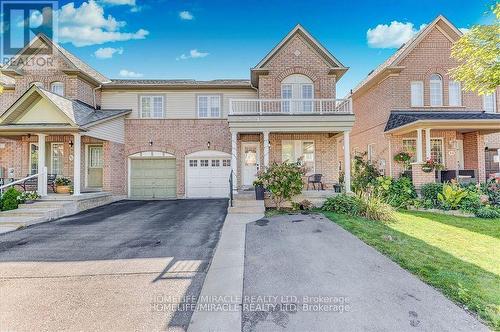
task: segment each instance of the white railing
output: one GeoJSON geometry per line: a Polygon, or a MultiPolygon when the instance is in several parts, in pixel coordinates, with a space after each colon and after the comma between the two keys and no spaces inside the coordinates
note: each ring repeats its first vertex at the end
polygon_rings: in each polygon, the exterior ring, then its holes
{"type": "Polygon", "coordinates": [[[352,110],[351,99],[230,99],[230,104],[229,115],[262,115],[285,114],[295,115],[318,114],[351,114],[352,110]]]}
{"type": "MultiPolygon", "coordinates": [[[[45,182],[47,182],[47,167],[44,167],[44,168],[41,173],[37,173],[18,180],[10,182],[7,184],[0,186],[0,196],[3,195],[4,191],[10,187],[25,182],[25,181],[33,178],[37,178],[41,175],[46,175],[43,177],[45,180],[45,182]]],[[[46,187],[46,183],[45,184],[46,187]]]]}

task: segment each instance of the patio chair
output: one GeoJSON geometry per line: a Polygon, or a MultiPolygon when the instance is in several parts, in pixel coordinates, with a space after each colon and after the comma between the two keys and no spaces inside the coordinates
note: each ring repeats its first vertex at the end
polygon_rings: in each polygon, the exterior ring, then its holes
{"type": "Polygon", "coordinates": [[[309,190],[309,185],[312,184],[313,188],[314,189],[316,190],[316,184],[318,184],[318,188],[317,190],[324,190],[324,186],[322,182],[322,174],[313,174],[309,176],[308,175],[307,186],[307,190],[309,190]]]}
{"type": "MultiPolygon", "coordinates": [[[[24,181],[16,185],[24,189],[23,190],[25,193],[27,190],[27,188],[37,187],[37,176],[33,178],[27,179],[24,181]]],[[[48,174],[47,177],[47,186],[51,188],[54,193],[55,193],[55,182],[57,175],[55,174],[48,174]]],[[[30,175],[29,174],[25,177],[29,177],[30,175]]]]}

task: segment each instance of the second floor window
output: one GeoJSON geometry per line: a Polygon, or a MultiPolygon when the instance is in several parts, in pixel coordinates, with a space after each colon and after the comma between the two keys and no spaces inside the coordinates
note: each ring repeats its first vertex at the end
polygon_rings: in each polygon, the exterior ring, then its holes
{"type": "Polygon", "coordinates": [[[205,96],[198,96],[198,118],[221,118],[221,107],[220,96],[216,95],[209,95],[205,96]]]}
{"type": "Polygon", "coordinates": [[[462,104],[461,87],[460,82],[456,81],[449,81],[449,106],[461,106],[462,104]]]}
{"type": "Polygon", "coordinates": [[[483,110],[486,112],[491,113],[495,113],[496,111],[496,102],[495,93],[491,93],[493,94],[485,95],[483,97],[483,110]]]}
{"type": "Polygon", "coordinates": [[[140,101],[140,118],[164,118],[164,96],[141,96],[140,101]]]}
{"type": "Polygon", "coordinates": [[[411,83],[411,106],[414,107],[422,107],[424,103],[423,100],[423,82],[421,81],[414,81],[412,82],[411,83]]]}
{"type": "Polygon", "coordinates": [[[430,106],[435,106],[433,107],[442,106],[443,104],[442,81],[442,77],[438,74],[432,74],[430,80],[430,106]]]}
{"type": "Polygon", "coordinates": [[[61,82],[53,82],[51,85],[51,92],[52,92],[61,96],[64,96],[64,84],[61,82]]]}

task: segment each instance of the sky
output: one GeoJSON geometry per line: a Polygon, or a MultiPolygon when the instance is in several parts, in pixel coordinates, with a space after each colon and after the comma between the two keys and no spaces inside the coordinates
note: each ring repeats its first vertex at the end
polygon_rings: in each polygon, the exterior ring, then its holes
{"type": "MultiPolygon", "coordinates": [[[[137,0],[87,0],[83,1],[60,1],[58,10],[59,42],[67,49],[110,78],[179,79],[192,79],[205,80],[227,78],[249,78],[251,69],[298,23],[303,26],[344,65],[350,68],[337,84],[337,97],[343,97],[374,68],[395,52],[398,47],[441,13],[460,29],[466,29],[475,24],[490,24],[493,16],[485,14],[494,2],[489,0],[429,0],[331,1],[298,0],[290,1],[278,0],[228,1],[224,0],[196,1],[157,0],[153,1],[137,0]]],[[[34,25],[37,20],[36,12],[32,17],[34,25]]]]}

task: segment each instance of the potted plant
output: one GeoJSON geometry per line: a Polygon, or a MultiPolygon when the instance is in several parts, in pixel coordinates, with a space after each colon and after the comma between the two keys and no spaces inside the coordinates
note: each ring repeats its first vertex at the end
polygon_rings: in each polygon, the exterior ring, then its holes
{"type": "Polygon", "coordinates": [[[71,179],[64,177],[59,177],[55,180],[56,188],[56,193],[63,194],[69,194],[71,189],[71,183],[72,183],[71,179]]]}
{"type": "Polygon", "coordinates": [[[411,154],[405,151],[401,151],[394,156],[394,161],[397,163],[404,165],[405,169],[409,167],[411,162],[412,156],[411,154]]]}
{"type": "Polygon", "coordinates": [[[263,182],[261,179],[257,178],[253,183],[253,185],[255,190],[255,194],[256,200],[264,200],[265,189],[263,183],[263,182]]]}
{"type": "Polygon", "coordinates": [[[425,160],[427,161],[423,164],[422,164],[421,168],[423,172],[428,173],[432,172],[434,170],[440,170],[444,168],[444,165],[441,164],[436,162],[431,158],[432,159],[425,160]]]}

